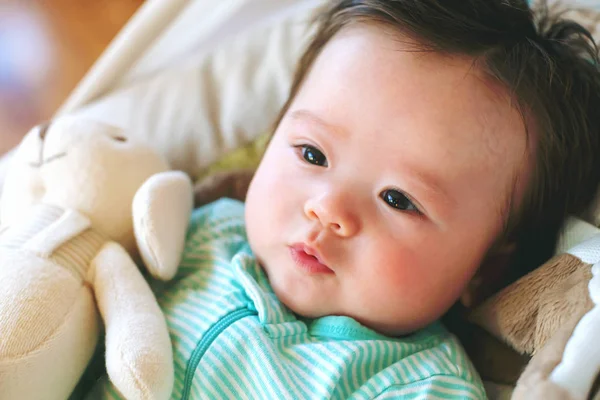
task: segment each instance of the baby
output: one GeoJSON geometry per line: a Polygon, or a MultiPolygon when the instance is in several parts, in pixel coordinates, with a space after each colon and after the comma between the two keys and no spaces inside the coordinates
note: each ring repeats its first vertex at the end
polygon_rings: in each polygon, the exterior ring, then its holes
{"type": "MultiPolygon", "coordinates": [[[[173,399],[228,398],[290,399],[485,398],[484,387],[457,340],[436,321],[459,299],[474,299],[490,288],[540,265],[551,255],[566,215],[583,212],[594,197],[600,176],[600,120],[600,86],[596,51],[586,30],[571,22],[534,21],[526,2],[517,0],[335,0],[319,14],[317,33],[301,60],[289,98],[282,111],[271,140],[248,191],[246,204],[224,199],[194,212],[180,273],[159,297],[170,327],[174,347],[176,378],[173,399]]],[[[107,397],[119,397],[109,385],[102,389],[107,397]]]]}

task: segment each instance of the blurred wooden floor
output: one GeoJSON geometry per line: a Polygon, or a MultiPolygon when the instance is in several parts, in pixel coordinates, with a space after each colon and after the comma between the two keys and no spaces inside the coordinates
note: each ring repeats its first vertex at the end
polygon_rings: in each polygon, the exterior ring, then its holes
{"type": "Polygon", "coordinates": [[[50,118],[115,35],[144,0],[0,0],[0,154],[13,147],[30,128],[41,121],[50,118]]]}

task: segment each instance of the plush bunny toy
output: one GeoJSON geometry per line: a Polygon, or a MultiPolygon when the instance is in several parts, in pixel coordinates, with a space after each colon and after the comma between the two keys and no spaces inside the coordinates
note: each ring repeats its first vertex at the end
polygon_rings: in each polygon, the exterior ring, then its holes
{"type": "Polygon", "coordinates": [[[93,355],[98,340],[102,318],[105,330],[106,364],[109,377],[124,397],[130,399],[166,399],[170,397],[173,381],[172,351],[165,319],[150,288],[133,260],[139,254],[153,276],[165,280],[173,277],[179,262],[192,205],[192,191],[190,179],[181,172],[169,172],[166,162],[153,150],[128,139],[119,128],[71,117],[57,120],[48,127],[34,128],[23,140],[13,159],[6,181],[0,207],[0,399],[67,399],[93,355]]]}

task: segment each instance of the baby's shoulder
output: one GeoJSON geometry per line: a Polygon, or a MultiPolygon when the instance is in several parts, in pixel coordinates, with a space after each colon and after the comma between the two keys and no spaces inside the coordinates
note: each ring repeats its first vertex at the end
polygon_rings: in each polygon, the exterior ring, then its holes
{"type": "Polygon", "coordinates": [[[234,254],[247,245],[247,240],[244,217],[244,204],[236,200],[224,198],[196,209],[192,213],[186,237],[186,245],[184,251],[184,256],[202,251],[207,251],[220,253],[234,254]]]}
{"type": "Polygon", "coordinates": [[[225,235],[233,233],[245,235],[244,204],[239,201],[227,198],[223,198],[214,202],[195,209],[192,213],[188,230],[188,238],[195,234],[204,232],[216,236],[220,234],[225,235]]]}
{"type": "Polygon", "coordinates": [[[432,394],[448,391],[458,395],[454,398],[485,399],[485,391],[478,374],[457,338],[438,323],[435,323],[411,335],[395,339],[392,347],[388,342],[388,347],[397,357],[393,363],[378,374],[380,379],[375,379],[375,382],[381,380],[389,384],[378,387],[378,398],[403,398],[408,395],[417,393],[426,397],[432,394]]]}
{"type": "Polygon", "coordinates": [[[437,373],[444,374],[453,375],[470,381],[478,379],[478,375],[467,354],[459,340],[455,335],[451,333],[438,321],[423,329],[412,337],[411,339],[423,347],[416,353],[420,353],[417,358],[423,364],[438,363],[440,369],[437,373]]]}
{"type": "Polygon", "coordinates": [[[419,336],[419,342],[424,346],[401,363],[412,366],[417,373],[413,377],[415,386],[422,385],[432,391],[446,391],[462,394],[454,398],[486,399],[485,390],[478,373],[469,358],[461,343],[455,335],[449,332],[439,323],[435,323],[430,329],[424,329],[419,336]]]}

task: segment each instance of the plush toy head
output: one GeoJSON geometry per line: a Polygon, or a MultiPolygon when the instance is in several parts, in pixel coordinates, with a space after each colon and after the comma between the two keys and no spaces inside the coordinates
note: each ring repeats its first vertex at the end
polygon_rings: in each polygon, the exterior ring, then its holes
{"type": "Polygon", "coordinates": [[[96,228],[132,252],[135,244],[132,216],[132,203],[134,196],[144,181],[154,174],[168,169],[167,162],[154,151],[139,143],[132,143],[119,128],[76,118],[63,118],[30,131],[23,141],[13,159],[10,173],[7,179],[0,210],[0,220],[4,225],[21,217],[32,203],[40,202],[65,208],[77,209],[85,214],[96,228]]]}

